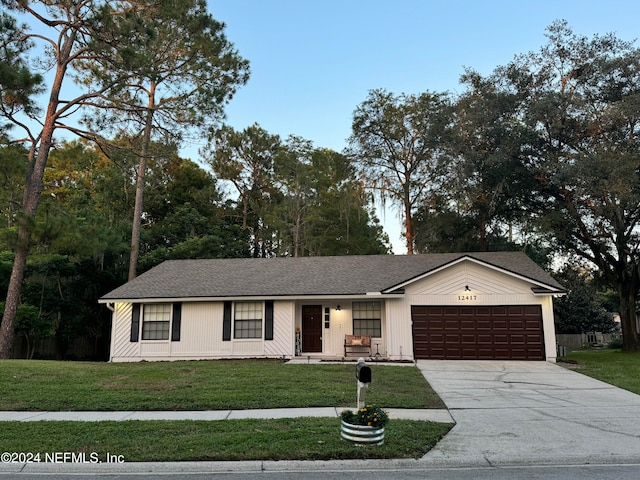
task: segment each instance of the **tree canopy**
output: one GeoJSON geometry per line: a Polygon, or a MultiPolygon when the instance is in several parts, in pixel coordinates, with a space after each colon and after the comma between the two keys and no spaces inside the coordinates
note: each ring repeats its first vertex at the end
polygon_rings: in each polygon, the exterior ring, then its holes
{"type": "MultiPolygon", "coordinates": [[[[118,118],[141,122],[144,130],[133,133],[141,135],[136,200],[132,225],[131,259],[129,263],[130,277],[136,272],[146,161],[155,119],[163,118],[175,124],[199,127],[212,116],[219,118],[224,103],[239,84],[246,82],[247,66],[223,35],[224,25],[214,20],[206,11],[206,4],[200,0],[166,1],[162,0],[117,2],[94,0],[75,2],[27,2],[20,0],[4,0],[9,12],[2,15],[0,72],[3,94],[0,98],[0,113],[11,126],[21,128],[26,136],[18,141],[28,144],[26,179],[18,222],[18,238],[0,332],[0,358],[8,358],[12,345],[15,319],[30,246],[31,230],[44,185],[43,178],[56,132],[62,130],[103,143],[104,137],[99,131],[111,131],[102,120],[118,118]],[[31,95],[38,90],[42,77],[25,70],[27,51],[36,40],[43,44],[41,65],[43,69],[53,69],[47,87],[49,97],[45,108],[40,109],[33,107],[31,95]],[[38,33],[32,33],[15,23],[10,13],[24,15],[38,25],[38,33]],[[70,76],[78,89],[63,90],[63,85],[70,76]],[[79,128],[80,119],[89,129],[79,128]],[[16,65],[19,69],[13,70],[7,65],[16,65]]],[[[177,131],[175,126],[165,131],[177,131]]]]}
{"type": "Polygon", "coordinates": [[[611,34],[589,38],[576,35],[563,20],[547,29],[547,42],[539,51],[522,54],[485,76],[469,68],[461,75],[462,92],[395,93],[375,88],[354,111],[349,146],[343,153],[327,149],[295,134],[281,138],[255,123],[239,130],[224,124],[224,106],[248,79],[248,65],[224,34],[224,25],[207,12],[204,0],[149,0],[64,2],[4,0],[7,11],[0,14],[0,292],[6,298],[0,336],[0,357],[7,358],[15,331],[29,342],[28,353],[42,337],[54,337],[62,357],[75,337],[84,336],[103,342],[108,321],[95,302],[102,293],[166,259],[369,254],[388,254],[389,243],[373,208],[375,196],[400,210],[408,253],[520,249],[544,264],[551,256],[581,258],[584,269],[564,271],[560,277],[572,293],[556,303],[560,328],[568,331],[612,326],[596,300],[596,280],[616,292],[626,350],[639,348],[635,305],[640,288],[640,177],[638,136],[640,125],[640,50],[611,34]],[[181,147],[190,135],[210,140],[196,158],[183,158],[181,147]],[[36,36],[11,15],[27,16],[41,29],[36,36]],[[80,140],[58,142],[53,134],[73,132],[80,140]],[[44,51],[41,72],[30,59],[44,51]],[[32,50],[42,41],[45,50],[32,50]],[[62,88],[73,80],[75,89],[62,88]]]}

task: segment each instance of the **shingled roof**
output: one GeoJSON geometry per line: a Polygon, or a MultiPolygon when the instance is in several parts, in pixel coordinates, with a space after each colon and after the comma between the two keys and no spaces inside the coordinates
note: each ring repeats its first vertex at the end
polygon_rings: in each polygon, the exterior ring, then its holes
{"type": "Polygon", "coordinates": [[[481,253],[457,253],[396,256],[392,255],[307,257],[296,258],[282,257],[262,259],[228,259],[174,260],[166,261],[131,281],[105,295],[100,299],[101,303],[123,300],[189,298],[266,297],[300,296],[363,295],[374,292],[381,293],[391,291],[395,288],[466,257],[531,281],[539,288],[553,292],[564,292],[563,287],[522,252],[485,252],[481,253]]]}

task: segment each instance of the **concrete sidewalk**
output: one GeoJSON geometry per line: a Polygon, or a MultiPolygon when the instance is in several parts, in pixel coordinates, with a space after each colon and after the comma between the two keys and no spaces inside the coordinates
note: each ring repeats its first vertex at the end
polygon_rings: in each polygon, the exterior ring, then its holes
{"type": "MultiPolygon", "coordinates": [[[[163,420],[167,421],[186,420],[196,420],[211,421],[249,419],[270,419],[312,417],[333,417],[338,418],[344,409],[354,409],[354,407],[314,407],[310,408],[293,408],[250,410],[174,411],[77,411],[55,412],[0,411],[0,421],[21,422],[48,421],[78,421],[87,422],[110,421],[150,420],[163,420]]],[[[392,409],[386,409],[392,419],[431,421],[442,423],[454,423],[453,419],[446,409],[392,409]]]]}
{"type": "MultiPolygon", "coordinates": [[[[66,474],[70,475],[107,474],[137,475],[161,473],[166,474],[203,474],[236,472],[273,472],[296,471],[304,472],[320,468],[338,471],[358,469],[373,469],[380,470],[406,468],[415,469],[422,465],[420,461],[411,459],[393,460],[388,459],[374,460],[300,461],[265,461],[170,462],[75,463],[0,463],[0,475],[43,475],[66,474]]],[[[54,421],[74,421],[87,422],[147,420],[163,420],[168,421],[187,420],[221,421],[253,418],[268,419],[311,417],[332,417],[338,419],[343,409],[352,409],[356,407],[319,407],[315,408],[297,408],[249,410],[197,411],[104,411],[50,412],[0,411],[0,421],[23,422],[54,421]]],[[[447,423],[454,423],[447,409],[392,409],[386,409],[392,419],[420,420],[447,423]]]]}

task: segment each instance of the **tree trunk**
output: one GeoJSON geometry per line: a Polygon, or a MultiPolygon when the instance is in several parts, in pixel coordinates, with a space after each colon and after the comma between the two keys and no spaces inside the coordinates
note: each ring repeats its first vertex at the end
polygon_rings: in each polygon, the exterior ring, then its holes
{"type": "Polygon", "coordinates": [[[407,249],[407,255],[414,255],[414,243],[413,226],[411,210],[411,206],[405,200],[405,234],[407,249]]]}
{"type": "MultiPolygon", "coordinates": [[[[14,336],[14,327],[20,296],[22,283],[26,266],[26,259],[28,252],[28,246],[18,248],[15,256],[6,299],[5,304],[5,308],[0,329],[0,359],[6,359],[10,358],[14,336]]],[[[20,227],[21,232],[24,227],[20,227]]]]}
{"type": "Polygon", "coordinates": [[[479,226],[479,250],[482,252],[488,252],[487,231],[487,223],[484,215],[481,215],[479,226]]]}
{"type": "Polygon", "coordinates": [[[147,158],[151,140],[151,134],[153,126],[153,119],[155,103],[155,84],[152,84],[149,93],[149,98],[148,107],[138,167],[137,171],[136,194],[132,227],[131,246],[129,270],[128,280],[130,281],[137,277],[137,268],[139,253],[144,193],[145,176],[147,165],[147,158]]]}
{"type": "Polygon", "coordinates": [[[67,63],[73,43],[73,38],[69,38],[65,43],[60,56],[52,86],[39,145],[32,145],[29,155],[29,167],[26,180],[22,206],[19,218],[18,243],[11,273],[2,321],[0,328],[0,359],[6,359],[10,358],[14,337],[14,325],[20,298],[22,285],[26,268],[27,258],[30,248],[30,232],[36,213],[43,187],[43,178],[55,129],[60,91],[67,67],[67,63]]]}
{"type": "Polygon", "coordinates": [[[634,352],[639,350],[639,343],[636,316],[636,303],[637,289],[629,282],[625,282],[618,285],[619,298],[620,302],[620,315],[623,340],[622,350],[627,351],[634,352]]]}
{"type": "Polygon", "coordinates": [[[136,193],[132,228],[130,258],[128,280],[130,281],[137,277],[137,265],[139,254],[140,237],[143,202],[144,186],[146,166],[146,154],[144,150],[140,156],[137,171],[136,193]]]}

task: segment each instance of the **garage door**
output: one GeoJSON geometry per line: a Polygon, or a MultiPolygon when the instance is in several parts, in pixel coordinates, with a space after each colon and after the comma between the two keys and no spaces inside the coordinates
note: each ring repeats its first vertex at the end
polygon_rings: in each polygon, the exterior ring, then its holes
{"type": "Polygon", "coordinates": [[[412,306],[414,355],[416,359],[501,359],[524,360],[545,360],[541,309],[539,305],[526,305],[524,306],[412,306]]]}

